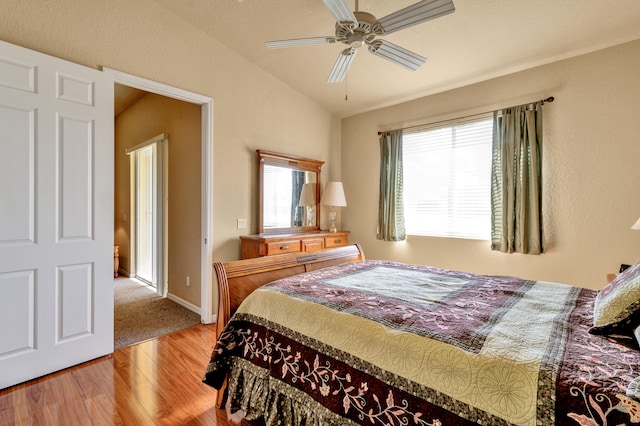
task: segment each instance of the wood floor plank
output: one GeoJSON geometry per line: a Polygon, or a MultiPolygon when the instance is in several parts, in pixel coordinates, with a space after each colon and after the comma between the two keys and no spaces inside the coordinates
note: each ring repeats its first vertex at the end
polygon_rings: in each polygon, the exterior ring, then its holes
{"type": "Polygon", "coordinates": [[[215,325],[199,325],[172,334],[118,349],[111,355],[0,391],[0,425],[59,425],[82,424],[119,425],[192,425],[229,426],[224,411],[215,408],[216,391],[201,382],[215,339],[215,325]]]}
{"type": "Polygon", "coordinates": [[[151,417],[140,403],[129,387],[129,383],[125,380],[117,372],[114,376],[114,387],[119,390],[115,394],[114,411],[122,420],[125,425],[135,424],[144,425],[152,425],[153,421],[151,417]]]}
{"type": "Polygon", "coordinates": [[[156,414],[156,419],[161,422],[171,423],[174,418],[183,419],[191,416],[195,413],[200,413],[210,408],[209,398],[215,398],[216,393],[213,389],[201,383],[201,378],[207,364],[201,361],[209,358],[201,348],[195,347],[191,344],[183,344],[190,341],[179,336],[165,336],[165,340],[171,340],[171,345],[166,345],[159,341],[149,342],[139,345],[140,351],[146,354],[148,358],[142,363],[143,373],[148,379],[149,383],[157,389],[172,387],[183,389],[181,393],[172,393],[166,396],[166,404],[174,408],[171,410],[156,414]],[[193,357],[199,353],[199,357],[193,357]]]}

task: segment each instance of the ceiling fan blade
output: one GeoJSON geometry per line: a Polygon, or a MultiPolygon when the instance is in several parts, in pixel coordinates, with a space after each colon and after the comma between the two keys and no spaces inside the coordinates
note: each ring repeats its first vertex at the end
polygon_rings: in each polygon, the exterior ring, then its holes
{"type": "Polygon", "coordinates": [[[349,7],[346,0],[323,0],[326,6],[332,14],[338,23],[353,23],[354,26],[357,26],[357,20],[355,16],[349,7]]]}
{"type": "Polygon", "coordinates": [[[349,47],[341,52],[340,53],[336,62],[328,78],[327,83],[334,83],[341,82],[344,78],[350,65],[354,58],[357,52],[358,51],[354,48],[349,47]]]}
{"type": "Polygon", "coordinates": [[[373,24],[379,24],[382,30],[381,32],[379,27],[376,32],[382,34],[387,34],[437,18],[455,12],[455,7],[452,0],[424,0],[419,2],[379,19],[373,24]]]}
{"type": "Polygon", "coordinates": [[[303,46],[309,45],[329,43],[335,43],[337,39],[333,36],[323,36],[325,37],[320,37],[304,38],[284,40],[273,41],[269,41],[265,43],[266,46],[274,49],[279,48],[283,48],[303,46]]]}
{"type": "Polygon", "coordinates": [[[385,40],[376,40],[368,46],[369,51],[373,54],[410,70],[414,71],[418,69],[427,59],[417,54],[385,40]]]}

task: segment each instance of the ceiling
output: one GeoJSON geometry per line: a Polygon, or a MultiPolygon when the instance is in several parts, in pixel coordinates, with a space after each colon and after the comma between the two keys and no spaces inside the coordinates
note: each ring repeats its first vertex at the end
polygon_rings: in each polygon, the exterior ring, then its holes
{"type": "Polygon", "coordinates": [[[116,83],[114,86],[114,114],[116,117],[122,112],[132,105],[143,96],[147,93],[142,90],[116,83]]]}
{"type": "MultiPolygon", "coordinates": [[[[326,80],[340,51],[347,47],[341,44],[326,44],[280,49],[267,49],[264,41],[333,35],[335,20],[321,0],[154,0],[164,7],[335,114],[344,117],[432,94],[593,51],[640,38],[640,0],[453,0],[456,9],[454,13],[381,37],[425,57],[428,61],[416,71],[409,71],[371,54],[364,47],[360,48],[344,82],[328,84],[326,80]]],[[[417,0],[359,0],[359,10],[368,12],[379,18],[417,2],[417,0]]],[[[355,0],[347,0],[351,10],[355,8],[355,0]]]]}

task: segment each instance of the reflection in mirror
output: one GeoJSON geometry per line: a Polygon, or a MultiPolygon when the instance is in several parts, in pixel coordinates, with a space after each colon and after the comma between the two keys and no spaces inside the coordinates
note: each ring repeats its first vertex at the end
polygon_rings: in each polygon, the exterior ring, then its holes
{"type": "Polygon", "coordinates": [[[259,232],[269,233],[306,231],[319,229],[319,200],[320,194],[318,182],[320,182],[320,169],[323,162],[319,161],[270,152],[262,150],[257,150],[259,157],[260,191],[259,232]]]}
{"type": "Polygon", "coordinates": [[[265,229],[313,226],[313,213],[316,207],[315,180],[315,173],[268,165],[264,165],[263,212],[263,225],[265,229]]]}
{"type": "MultiPolygon", "coordinates": [[[[300,197],[299,206],[304,207],[302,226],[313,226],[315,221],[316,199],[316,182],[307,182],[303,184],[303,185],[300,197]]],[[[305,174],[309,175],[309,178],[316,178],[308,172],[305,174]]]]}

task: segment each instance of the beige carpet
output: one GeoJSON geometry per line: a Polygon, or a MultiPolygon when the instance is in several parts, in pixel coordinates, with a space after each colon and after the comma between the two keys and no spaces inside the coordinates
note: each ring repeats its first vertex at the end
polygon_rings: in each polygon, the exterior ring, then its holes
{"type": "Polygon", "coordinates": [[[168,299],[158,296],[153,288],[128,278],[116,278],[114,282],[114,347],[118,348],[193,326],[200,323],[200,315],[191,311],[168,299]]]}

